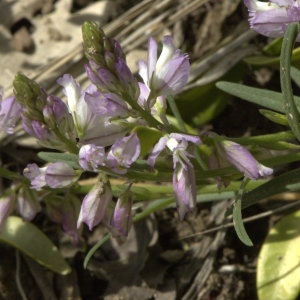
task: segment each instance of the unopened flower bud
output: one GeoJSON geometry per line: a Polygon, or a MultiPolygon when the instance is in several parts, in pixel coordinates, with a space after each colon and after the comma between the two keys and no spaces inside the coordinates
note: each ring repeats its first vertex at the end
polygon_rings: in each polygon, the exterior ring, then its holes
{"type": "Polygon", "coordinates": [[[31,189],[30,191],[27,187],[23,187],[18,191],[17,200],[17,209],[19,213],[25,220],[30,221],[32,220],[41,209],[41,206],[37,198],[37,197],[31,189]]]}
{"type": "Polygon", "coordinates": [[[10,97],[2,100],[2,92],[0,92],[0,132],[3,133],[12,134],[14,131],[15,126],[18,121],[19,121],[21,113],[21,106],[16,100],[14,97],[10,97]]]}
{"type": "Polygon", "coordinates": [[[105,216],[107,207],[112,200],[112,193],[109,184],[104,179],[103,181],[97,182],[93,189],[87,194],[83,200],[77,223],[77,228],[79,228],[82,223],[86,223],[91,230],[103,220],[105,216]]]}
{"type": "Polygon", "coordinates": [[[17,74],[13,82],[14,92],[16,99],[21,105],[23,108],[23,114],[29,119],[38,121],[43,122],[44,118],[42,112],[46,104],[47,100],[47,95],[36,82],[30,79],[22,74],[17,74]]]}
{"type": "Polygon", "coordinates": [[[112,228],[112,233],[114,237],[127,236],[131,226],[132,222],[132,199],[128,192],[126,192],[122,195],[121,195],[116,204],[114,210],[111,220],[110,225],[112,228]]]}
{"type": "Polygon", "coordinates": [[[247,177],[250,179],[258,179],[261,177],[269,176],[273,173],[273,169],[267,167],[259,163],[248,150],[244,147],[236,143],[231,141],[226,141],[224,140],[220,142],[221,149],[223,150],[221,153],[228,161],[230,163],[234,166],[247,177]]]}

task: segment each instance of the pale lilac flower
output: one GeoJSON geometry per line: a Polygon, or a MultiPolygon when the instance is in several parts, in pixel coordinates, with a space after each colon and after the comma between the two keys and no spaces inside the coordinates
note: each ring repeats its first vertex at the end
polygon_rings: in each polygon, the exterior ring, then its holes
{"type": "Polygon", "coordinates": [[[34,164],[28,164],[26,168],[24,169],[23,174],[26,178],[30,180],[31,184],[31,186],[33,189],[40,190],[42,189],[42,187],[46,186],[45,173],[47,167],[39,168],[37,164],[33,163],[34,164]]]}
{"type": "Polygon", "coordinates": [[[158,96],[162,96],[173,95],[179,92],[187,82],[190,69],[189,59],[187,54],[182,54],[180,50],[175,48],[171,36],[166,36],[163,40],[163,46],[161,54],[158,57],[157,53],[158,49],[156,41],[150,37],[148,43],[148,56],[147,63],[143,61],[139,61],[139,73],[145,83],[151,91],[151,98],[155,98],[158,96]]]}
{"type": "Polygon", "coordinates": [[[70,113],[69,113],[67,105],[59,98],[55,96],[51,95],[47,97],[47,102],[43,110],[43,114],[46,124],[53,130],[59,130],[61,134],[65,136],[69,139],[74,141],[76,137],[76,133],[74,131],[74,124],[73,119],[70,113]]]}
{"type": "Polygon", "coordinates": [[[13,210],[14,209],[15,201],[15,195],[13,194],[9,194],[11,195],[0,197],[0,230],[1,230],[7,218],[13,210]]]}
{"type": "Polygon", "coordinates": [[[223,151],[221,152],[226,159],[241,172],[250,179],[258,179],[261,177],[269,176],[273,173],[273,169],[260,164],[246,148],[234,142],[230,141],[224,141],[226,140],[220,142],[220,146],[223,151]]]}
{"type": "Polygon", "coordinates": [[[151,115],[155,117],[160,117],[160,118],[165,124],[166,120],[166,111],[167,107],[166,98],[165,96],[159,96],[155,98],[149,98],[150,94],[150,90],[148,86],[146,84],[139,82],[140,94],[138,100],[139,105],[146,110],[150,108],[151,115]]]}
{"type": "Polygon", "coordinates": [[[87,171],[97,171],[98,167],[101,166],[105,166],[106,157],[105,152],[105,148],[101,146],[97,146],[92,144],[86,144],[88,145],[84,145],[80,148],[79,155],[79,163],[82,168],[87,171]]]}
{"type": "Polygon", "coordinates": [[[26,188],[22,187],[18,192],[17,199],[17,209],[22,218],[28,221],[29,221],[33,220],[36,215],[40,210],[41,212],[41,206],[37,198],[33,193],[33,191],[30,191],[26,188]]]}
{"type": "Polygon", "coordinates": [[[14,97],[10,97],[5,99],[2,99],[2,89],[0,89],[0,132],[3,133],[12,134],[16,125],[20,118],[21,114],[21,106],[16,100],[14,97]]]}
{"type": "Polygon", "coordinates": [[[87,194],[83,200],[81,208],[77,222],[77,228],[79,228],[82,223],[86,223],[91,230],[103,220],[105,216],[107,207],[112,200],[112,193],[110,188],[107,182],[98,182],[91,191],[87,194]]]}
{"type": "Polygon", "coordinates": [[[44,122],[36,121],[37,120],[32,120],[22,115],[22,124],[24,131],[25,131],[30,135],[37,138],[40,141],[44,143],[45,142],[50,142],[54,140],[55,138],[52,133],[49,129],[44,122]]]}
{"type": "MultiPolygon", "coordinates": [[[[244,0],[244,2],[247,7],[249,11],[249,19],[250,27],[259,33],[266,36],[271,37],[282,37],[286,30],[289,23],[296,22],[300,22],[300,0],[273,0],[266,2],[259,1],[255,0],[244,0]]],[[[300,36],[299,34],[296,41],[300,41],[300,36]]]]}
{"type": "Polygon", "coordinates": [[[117,139],[111,148],[107,156],[107,166],[116,172],[121,174],[126,173],[126,169],[130,168],[131,164],[137,160],[139,156],[140,152],[140,143],[137,135],[134,131],[128,136],[117,139]]]}
{"type": "Polygon", "coordinates": [[[173,186],[177,204],[178,212],[180,220],[184,220],[183,219],[186,213],[194,208],[196,199],[196,185],[193,165],[188,158],[192,156],[188,151],[188,147],[189,143],[200,144],[201,141],[199,137],[184,134],[170,133],[172,134],[162,137],[154,147],[148,159],[148,164],[153,168],[155,161],[160,153],[166,148],[172,153],[173,157],[173,186]]]}
{"type": "Polygon", "coordinates": [[[66,163],[62,162],[57,162],[48,165],[45,172],[45,179],[48,186],[52,188],[61,188],[69,186],[73,184],[78,178],[73,168],[66,163]]]}
{"type": "Polygon", "coordinates": [[[114,209],[110,224],[111,230],[114,237],[127,236],[130,229],[130,227],[132,223],[132,199],[129,194],[125,192],[125,194],[120,196],[118,199],[114,209]]]}
{"type": "Polygon", "coordinates": [[[69,186],[73,184],[78,178],[76,172],[67,164],[63,162],[57,162],[48,165],[44,167],[40,168],[35,164],[28,164],[26,168],[25,168],[23,172],[24,176],[30,180],[32,188],[38,190],[45,186],[48,186],[52,188],[61,188],[69,186]]]}
{"type": "Polygon", "coordinates": [[[125,107],[120,104],[119,98],[110,95],[109,98],[99,96],[95,86],[91,85],[86,90],[81,91],[79,84],[69,75],[66,74],[58,80],[58,83],[64,87],[64,92],[67,97],[69,110],[73,117],[79,140],[81,144],[94,144],[98,146],[103,146],[103,147],[112,145],[116,138],[123,136],[126,133],[127,129],[118,124],[116,124],[110,121],[111,118],[117,116],[123,116],[125,107]],[[98,108],[94,111],[93,98],[98,99],[101,103],[103,105],[102,114],[99,113],[101,106],[95,104],[98,108]],[[103,111],[107,111],[107,115],[103,115],[103,111]],[[88,100],[91,104],[87,104],[86,97],[88,100]]]}

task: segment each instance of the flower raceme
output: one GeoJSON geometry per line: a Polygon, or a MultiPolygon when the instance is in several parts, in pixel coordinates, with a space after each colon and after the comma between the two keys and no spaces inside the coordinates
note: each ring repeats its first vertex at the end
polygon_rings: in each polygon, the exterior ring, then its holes
{"type": "MultiPolygon", "coordinates": [[[[289,23],[298,22],[300,21],[300,0],[272,0],[265,2],[254,0],[244,0],[244,3],[248,9],[249,13],[249,19],[250,27],[259,33],[266,36],[271,37],[282,37],[287,28],[289,23]]],[[[299,34],[296,41],[300,41],[300,36],[299,34]]]]}

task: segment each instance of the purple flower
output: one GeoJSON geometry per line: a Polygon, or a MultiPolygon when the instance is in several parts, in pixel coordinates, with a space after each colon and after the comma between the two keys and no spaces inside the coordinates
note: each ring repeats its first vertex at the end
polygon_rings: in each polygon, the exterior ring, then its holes
{"type": "Polygon", "coordinates": [[[86,223],[91,230],[103,220],[105,216],[106,210],[108,206],[112,199],[112,193],[110,188],[107,182],[98,182],[91,191],[87,194],[83,200],[81,208],[77,222],[77,228],[79,228],[82,223],[86,223]]]}
{"type": "Polygon", "coordinates": [[[2,100],[2,88],[0,91],[0,132],[4,132],[8,134],[13,134],[16,123],[19,121],[21,114],[21,106],[16,100],[14,97],[10,97],[2,100]]]}
{"type": "Polygon", "coordinates": [[[78,177],[72,167],[70,167],[67,163],[61,162],[57,162],[48,165],[45,172],[45,180],[48,186],[52,188],[61,188],[69,186],[73,184],[78,178],[78,177]]]}
{"type": "Polygon", "coordinates": [[[105,166],[106,155],[105,154],[105,148],[101,146],[96,146],[92,144],[86,144],[88,145],[84,145],[80,148],[79,155],[79,163],[82,168],[87,171],[97,171],[98,167],[101,166],[105,166]]]}
{"type": "Polygon", "coordinates": [[[127,236],[131,225],[132,223],[131,213],[132,207],[132,199],[129,194],[125,192],[125,194],[120,196],[121,197],[117,200],[111,220],[110,225],[112,232],[113,236],[118,237],[123,236],[127,236]]]}
{"type": "Polygon", "coordinates": [[[17,209],[19,213],[22,217],[23,218],[28,221],[31,221],[41,209],[41,206],[37,198],[32,192],[33,191],[29,191],[27,187],[25,188],[21,188],[18,193],[17,198],[17,209]]]}
{"type": "Polygon", "coordinates": [[[99,92],[95,92],[91,94],[87,93],[85,96],[85,99],[91,110],[97,115],[109,118],[118,117],[127,117],[129,114],[128,108],[125,102],[117,95],[112,93],[108,93],[104,94],[99,92]]]}
{"type": "Polygon", "coordinates": [[[45,186],[48,186],[52,188],[61,188],[69,186],[73,184],[78,178],[75,171],[67,164],[63,162],[58,162],[56,163],[50,164],[44,167],[40,168],[35,164],[28,164],[26,168],[25,168],[23,172],[24,176],[30,180],[32,188],[38,190],[45,186]]]}
{"type": "Polygon", "coordinates": [[[54,139],[54,137],[45,123],[38,121],[29,119],[23,115],[22,116],[22,124],[24,131],[25,131],[30,135],[37,138],[39,141],[44,142],[49,142],[54,139]]]}
{"type": "Polygon", "coordinates": [[[154,147],[148,159],[148,164],[153,167],[156,159],[161,152],[166,148],[170,150],[173,156],[173,186],[180,220],[184,220],[183,219],[187,211],[191,211],[194,207],[196,199],[196,185],[194,171],[193,166],[189,159],[191,155],[188,151],[188,147],[189,143],[200,144],[201,140],[198,137],[185,134],[170,133],[172,134],[162,137],[154,147]]]}
{"type": "Polygon", "coordinates": [[[139,156],[140,152],[140,143],[137,134],[133,132],[128,136],[121,138],[117,139],[111,148],[107,156],[107,166],[116,172],[121,174],[126,173],[126,169],[130,168],[131,164],[137,160],[139,156]]]}
{"type": "Polygon", "coordinates": [[[34,189],[39,190],[43,187],[46,186],[45,173],[47,167],[39,168],[37,164],[33,163],[34,164],[28,164],[26,168],[24,169],[23,174],[26,178],[30,180],[31,184],[31,187],[34,189]]]}
{"type": "Polygon", "coordinates": [[[222,150],[221,154],[222,153],[228,161],[230,163],[234,166],[247,177],[251,179],[257,179],[261,177],[269,176],[273,173],[273,169],[267,167],[259,163],[246,148],[234,142],[230,141],[221,141],[220,145],[222,150]]]}
{"type": "Polygon", "coordinates": [[[120,102],[120,98],[112,94],[107,97],[104,95],[97,92],[96,87],[92,85],[85,90],[81,91],[79,85],[71,76],[66,74],[58,80],[58,83],[64,87],[64,92],[67,97],[69,110],[73,117],[78,136],[81,144],[94,144],[98,146],[103,146],[103,147],[112,145],[116,138],[123,136],[126,133],[127,129],[118,124],[116,124],[110,121],[111,118],[117,116],[124,116],[125,107],[120,102]],[[89,102],[87,104],[86,97],[89,102]],[[99,103],[95,103],[98,99],[99,103]],[[105,111],[108,114],[104,114],[105,111]]]}
{"type": "Polygon", "coordinates": [[[55,96],[51,95],[47,97],[47,102],[43,110],[43,114],[46,124],[53,130],[60,130],[61,134],[74,141],[76,137],[74,130],[74,123],[71,114],[69,113],[67,105],[59,98],[55,96]]]}
{"type": "MultiPolygon", "coordinates": [[[[287,28],[288,24],[294,22],[299,22],[300,18],[300,0],[272,0],[268,2],[265,2],[253,0],[244,0],[244,2],[247,7],[249,11],[249,19],[250,27],[259,33],[266,36],[271,37],[282,37],[287,28]]],[[[299,34],[296,41],[300,41],[300,36],[299,34]]]]}
{"type": "Polygon", "coordinates": [[[156,98],[158,96],[162,96],[173,95],[179,92],[187,82],[190,69],[190,65],[188,55],[182,54],[180,50],[176,49],[170,36],[166,36],[163,40],[163,49],[158,59],[157,56],[157,42],[151,37],[148,42],[148,58],[147,63],[142,60],[139,64],[139,73],[145,83],[151,91],[152,98],[156,98]]]}

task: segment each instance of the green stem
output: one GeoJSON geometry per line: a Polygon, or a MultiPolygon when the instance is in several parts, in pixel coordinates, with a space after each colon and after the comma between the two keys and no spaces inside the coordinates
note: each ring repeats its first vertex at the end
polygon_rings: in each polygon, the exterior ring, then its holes
{"type": "Polygon", "coordinates": [[[186,129],[185,123],[181,115],[175,102],[174,97],[170,96],[167,97],[168,104],[171,110],[179,125],[180,130],[184,131],[182,132],[187,132],[187,127],[186,129]]]}
{"type": "Polygon", "coordinates": [[[296,105],[294,99],[291,82],[291,73],[290,69],[291,65],[291,58],[293,49],[297,36],[299,32],[299,25],[300,24],[296,23],[289,24],[284,36],[281,50],[280,63],[280,71],[281,87],[283,98],[284,107],[288,122],[296,138],[300,141],[300,124],[299,126],[300,119],[300,115],[296,105]]]}

